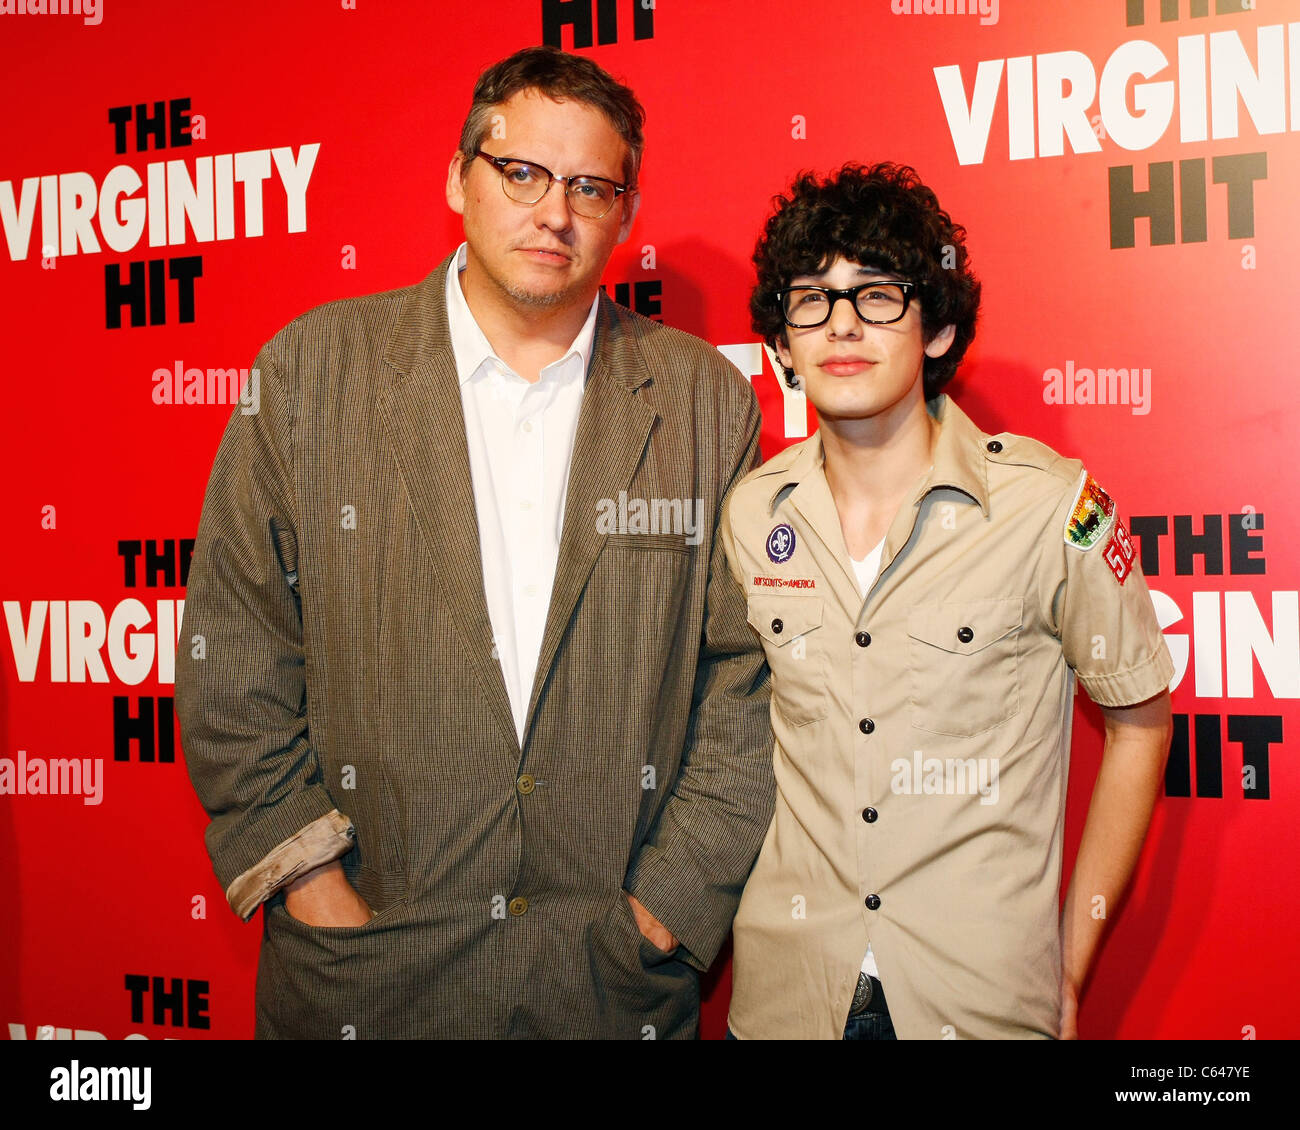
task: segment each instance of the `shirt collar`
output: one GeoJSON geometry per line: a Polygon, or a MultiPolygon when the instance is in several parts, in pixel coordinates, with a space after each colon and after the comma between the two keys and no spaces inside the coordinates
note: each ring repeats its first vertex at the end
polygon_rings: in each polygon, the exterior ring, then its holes
{"type": "MultiPolygon", "coordinates": [[[[459,282],[459,272],[465,268],[467,260],[467,242],[462,242],[448,267],[445,290],[449,333],[460,385],[464,385],[487,360],[496,361],[505,371],[510,368],[495,352],[470,311],[459,282]]],[[[598,291],[582,327],[564,355],[541,370],[542,378],[575,355],[579,358],[584,379],[590,365],[599,300],[598,291]]]]}
{"type": "MultiPolygon", "coordinates": [[[[985,462],[986,437],[960,408],[944,393],[927,403],[927,409],[938,427],[931,468],[922,481],[913,500],[917,506],[929,492],[942,488],[956,489],[969,496],[988,514],[988,486],[985,462]]],[[[782,493],[802,482],[808,475],[820,472],[824,464],[824,452],[819,431],[804,442],[788,467],[776,474],[768,505],[769,513],[773,512],[782,493]]]]}
{"type": "Polygon", "coordinates": [[[970,496],[988,516],[987,437],[947,395],[942,393],[927,403],[927,408],[939,426],[931,471],[915,496],[914,503],[919,504],[926,494],[935,489],[952,488],[970,496]]]}

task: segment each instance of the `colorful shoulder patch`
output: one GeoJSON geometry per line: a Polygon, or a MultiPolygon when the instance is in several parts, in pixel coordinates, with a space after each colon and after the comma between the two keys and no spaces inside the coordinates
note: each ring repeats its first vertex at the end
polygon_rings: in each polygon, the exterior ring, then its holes
{"type": "Polygon", "coordinates": [[[1064,537],[1065,543],[1083,551],[1090,550],[1106,537],[1115,521],[1115,504],[1109,496],[1089,474],[1085,477],[1065,526],[1064,537]]]}

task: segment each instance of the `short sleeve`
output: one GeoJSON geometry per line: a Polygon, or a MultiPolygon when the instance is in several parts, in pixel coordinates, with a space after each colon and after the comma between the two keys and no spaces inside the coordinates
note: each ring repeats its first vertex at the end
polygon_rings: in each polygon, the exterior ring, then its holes
{"type": "Polygon", "coordinates": [[[1116,503],[1085,470],[1059,510],[1055,529],[1060,534],[1065,573],[1054,605],[1065,658],[1091,699],[1102,707],[1134,706],[1161,693],[1170,684],[1174,669],[1133,544],[1116,503]]]}

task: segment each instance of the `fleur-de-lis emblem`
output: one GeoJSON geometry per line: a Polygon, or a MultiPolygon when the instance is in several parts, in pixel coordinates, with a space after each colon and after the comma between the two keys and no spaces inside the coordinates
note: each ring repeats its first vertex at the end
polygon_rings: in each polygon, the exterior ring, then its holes
{"type": "Polygon", "coordinates": [[[766,548],[770,560],[778,564],[787,561],[793,553],[796,541],[792,527],[785,523],[778,525],[771,531],[767,540],[766,548]]]}

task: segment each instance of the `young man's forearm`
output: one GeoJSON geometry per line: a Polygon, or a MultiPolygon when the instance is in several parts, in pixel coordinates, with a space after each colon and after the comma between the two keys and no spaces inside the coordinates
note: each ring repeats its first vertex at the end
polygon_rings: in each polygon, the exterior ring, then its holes
{"type": "Polygon", "coordinates": [[[1170,738],[1170,705],[1167,691],[1143,704],[1127,708],[1103,709],[1106,726],[1105,746],[1063,912],[1063,977],[1077,995],[1090,968],[1109,917],[1125,891],[1139,855],[1159,792],[1170,738]]]}

